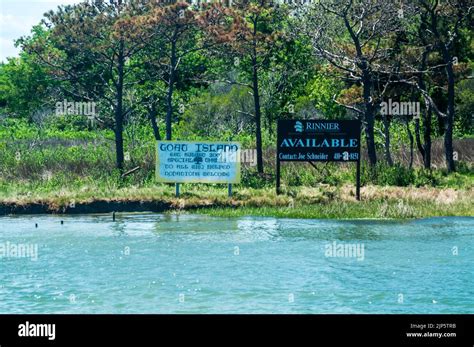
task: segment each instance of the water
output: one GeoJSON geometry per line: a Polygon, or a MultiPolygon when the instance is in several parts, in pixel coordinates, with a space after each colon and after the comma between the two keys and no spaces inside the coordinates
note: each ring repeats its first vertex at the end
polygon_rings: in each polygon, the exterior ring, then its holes
{"type": "Polygon", "coordinates": [[[237,218],[214,218],[205,216],[189,215],[131,214],[120,216],[113,223],[110,215],[78,216],[28,216],[0,218],[0,244],[29,244],[38,246],[37,260],[12,256],[0,258],[0,313],[474,313],[474,218],[442,218],[408,221],[362,221],[306,220],[249,217],[237,218]],[[355,244],[364,247],[364,257],[328,257],[327,245],[355,244]]]}

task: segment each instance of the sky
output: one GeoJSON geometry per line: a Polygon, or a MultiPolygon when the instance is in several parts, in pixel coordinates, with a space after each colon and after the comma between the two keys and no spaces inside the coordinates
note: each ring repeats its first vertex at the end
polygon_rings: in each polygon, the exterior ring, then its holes
{"type": "Polygon", "coordinates": [[[0,0],[0,61],[6,62],[8,57],[13,57],[18,56],[19,49],[14,47],[14,41],[24,35],[29,35],[32,27],[40,22],[44,13],[52,9],[56,9],[60,5],[77,3],[81,0],[0,0]]]}

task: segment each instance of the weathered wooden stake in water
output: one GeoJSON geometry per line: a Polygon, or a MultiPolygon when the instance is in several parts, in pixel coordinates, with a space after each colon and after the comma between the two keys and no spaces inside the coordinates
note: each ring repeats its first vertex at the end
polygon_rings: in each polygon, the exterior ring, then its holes
{"type": "Polygon", "coordinates": [[[112,214],[113,220],[114,222],[116,218],[115,214],[116,214],[114,210],[112,214]]]}
{"type": "Polygon", "coordinates": [[[228,197],[232,197],[232,184],[228,184],[228,197]]]}
{"type": "Polygon", "coordinates": [[[179,183],[175,183],[175,196],[178,197],[180,196],[180,185],[179,183]]]}

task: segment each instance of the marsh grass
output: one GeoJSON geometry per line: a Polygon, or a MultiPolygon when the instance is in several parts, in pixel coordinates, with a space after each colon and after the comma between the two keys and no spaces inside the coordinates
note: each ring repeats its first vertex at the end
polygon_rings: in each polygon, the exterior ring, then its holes
{"type": "Polygon", "coordinates": [[[362,202],[355,201],[355,168],[353,164],[318,164],[316,169],[305,163],[283,163],[282,168],[282,195],[275,195],[274,159],[275,153],[270,147],[265,153],[265,176],[260,176],[255,172],[255,168],[243,165],[241,184],[235,185],[233,198],[228,198],[226,185],[184,184],[181,188],[182,193],[179,199],[174,197],[174,185],[155,183],[154,178],[155,142],[147,126],[140,130],[136,138],[127,138],[125,145],[131,159],[125,163],[127,169],[139,166],[141,170],[123,179],[114,167],[113,135],[107,130],[86,131],[68,123],[61,127],[57,125],[42,129],[34,128],[18,120],[11,120],[0,129],[0,204],[13,204],[17,205],[42,204],[50,206],[53,211],[58,211],[72,202],[85,204],[96,201],[147,202],[162,201],[170,204],[173,209],[220,215],[270,215],[303,218],[411,218],[444,215],[473,216],[474,171],[471,163],[458,162],[458,172],[448,175],[444,169],[427,170],[416,168],[411,170],[399,164],[389,167],[381,163],[372,171],[363,162],[362,169],[362,202]]]}
{"type": "Polygon", "coordinates": [[[247,215],[295,218],[374,218],[378,219],[393,218],[401,219],[440,216],[474,216],[474,192],[472,188],[463,190],[436,188],[391,187],[368,186],[361,189],[362,201],[356,201],[353,186],[347,185],[340,187],[322,185],[318,187],[293,187],[284,194],[276,195],[273,188],[254,189],[250,188],[236,188],[232,197],[228,198],[226,185],[183,184],[181,189],[182,193],[178,199],[174,195],[174,185],[157,184],[146,187],[131,186],[105,185],[101,182],[88,181],[90,182],[79,182],[74,186],[58,189],[47,189],[30,185],[10,185],[7,190],[4,185],[0,185],[0,202],[4,204],[26,205],[31,204],[41,204],[49,206],[51,210],[60,211],[73,202],[84,204],[96,201],[109,202],[161,202],[168,203],[173,211],[184,211],[192,213],[201,213],[216,216],[243,216],[247,215]]]}

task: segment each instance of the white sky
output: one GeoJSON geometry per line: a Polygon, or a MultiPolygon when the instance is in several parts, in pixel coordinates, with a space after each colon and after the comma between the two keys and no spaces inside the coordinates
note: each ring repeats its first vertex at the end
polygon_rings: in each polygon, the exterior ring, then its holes
{"type": "Polygon", "coordinates": [[[56,9],[58,5],[62,5],[81,2],[80,0],[0,0],[0,61],[6,62],[6,57],[11,57],[18,56],[19,50],[14,47],[14,41],[22,36],[30,34],[32,26],[38,24],[43,17],[44,13],[52,9],[56,9]]]}

